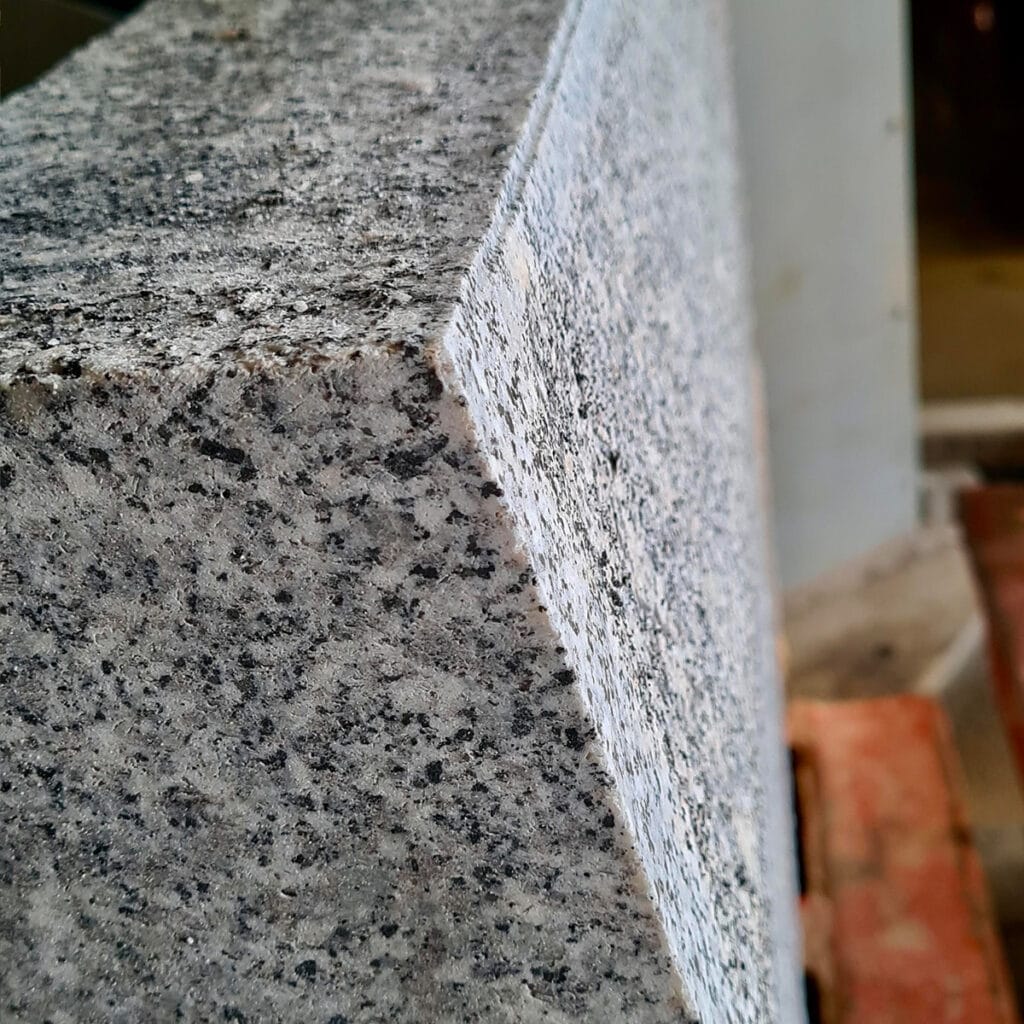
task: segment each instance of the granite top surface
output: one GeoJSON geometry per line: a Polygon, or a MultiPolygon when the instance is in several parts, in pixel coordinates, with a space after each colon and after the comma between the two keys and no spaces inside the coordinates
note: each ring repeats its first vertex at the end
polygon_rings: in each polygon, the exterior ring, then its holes
{"type": "Polygon", "coordinates": [[[238,0],[156,0],[0,108],[0,378],[76,374],[82,366],[117,371],[254,358],[273,360],[430,340],[443,328],[473,253],[485,231],[564,6],[552,0],[402,2],[398,0],[304,0],[251,3],[238,0]]]}

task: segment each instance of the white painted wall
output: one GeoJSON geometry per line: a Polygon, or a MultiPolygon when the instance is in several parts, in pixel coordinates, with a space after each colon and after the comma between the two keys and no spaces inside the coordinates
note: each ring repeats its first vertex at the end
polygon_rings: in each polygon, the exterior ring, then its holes
{"type": "Polygon", "coordinates": [[[914,349],[915,344],[909,153],[910,114],[906,11],[898,0],[731,0],[741,142],[752,244],[757,338],[765,369],[778,563],[783,586],[796,585],[909,529],[915,520],[914,349]]]}

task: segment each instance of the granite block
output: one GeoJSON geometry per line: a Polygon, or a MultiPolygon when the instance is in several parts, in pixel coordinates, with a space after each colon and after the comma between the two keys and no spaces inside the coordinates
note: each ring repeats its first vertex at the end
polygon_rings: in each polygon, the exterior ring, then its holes
{"type": "Polygon", "coordinates": [[[631,3],[156,0],[0,109],[0,488],[0,714],[2,860],[0,1017],[14,1021],[790,1021],[799,1019],[780,732],[751,437],[746,303],[725,34],[719,5],[701,0],[631,3]]]}

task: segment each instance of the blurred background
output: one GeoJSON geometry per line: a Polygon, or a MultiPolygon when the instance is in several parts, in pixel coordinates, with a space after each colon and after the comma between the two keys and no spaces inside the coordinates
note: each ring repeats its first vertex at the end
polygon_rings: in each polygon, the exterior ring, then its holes
{"type": "Polygon", "coordinates": [[[140,5],[141,0],[106,0],[99,2],[68,0],[4,0],[0,18],[0,96],[5,95],[31,82],[66,54],[96,34],[109,28],[121,17],[140,5]]]}
{"type": "MultiPolygon", "coordinates": [[[[791,712],[804,699],[876,711],[879,723],[906,694],[935,701],[949,717],[960,779],[948,785],[965,795],[972,842],[983,866],[994,922],[1018,998],[1024,993],[1024,492],[1024,198],[1020,183],[1024,142],[1024,6],[1011,0],[868,0],[858,3],[732,0],[737,96],[752,258],[756,335],[766,392],[773,529],[782,609],[779,639],[791,712]]],[[[922,989],[957,983],[956,957],[924,941],[915,952],[920,975],[891,947],[891,968],[922,989]]],[[[884,806],[883,786],[858,807],[883,847],[907,822],[898,799],[884,806]]],[[[813,963],[808,959],[811,1019],[852,1020],[828,992],[843,982],[813,963]]],[[[878,935],[830,933],[806,914],[809,946],[816,930],[828,932],[829,956],[855,973],[853,946],[886,950],[878,935]]],[[[898,750],[925,742],[911,734],[875,744],[875,770],[897,772],[898,750]]],[[[802,815],[830,820],[830,796],[820,784],[814,798],[797,788],[802,815]]],[[[905,878],[885,891],[890,907],[914,907],[905,878]]],[[[897,1020],[935,1020],[908,993],[897,1020]]],[[[871,767],[853,763],[836,765],[853,787],[871,767]]],[[[816,843],[804,823],[797,834],[805,855],[816,843]]],[[[975,893],[962,899],[976,907],[985,901],[975,893]]]]}

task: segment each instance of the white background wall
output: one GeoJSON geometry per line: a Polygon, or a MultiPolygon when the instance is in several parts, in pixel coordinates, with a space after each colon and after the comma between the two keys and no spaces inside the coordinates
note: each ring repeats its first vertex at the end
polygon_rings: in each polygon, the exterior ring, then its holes
{"type": "Polygon", "coordinates": [[[915,517],[915,465],[914,298],[908,165],[911,129],[906,12],[901,0],[731,0],[741,141],[753,258],[757,340],[765,371],[778,562],[783,586],[798,584],[911,528],[915,517]]]}

